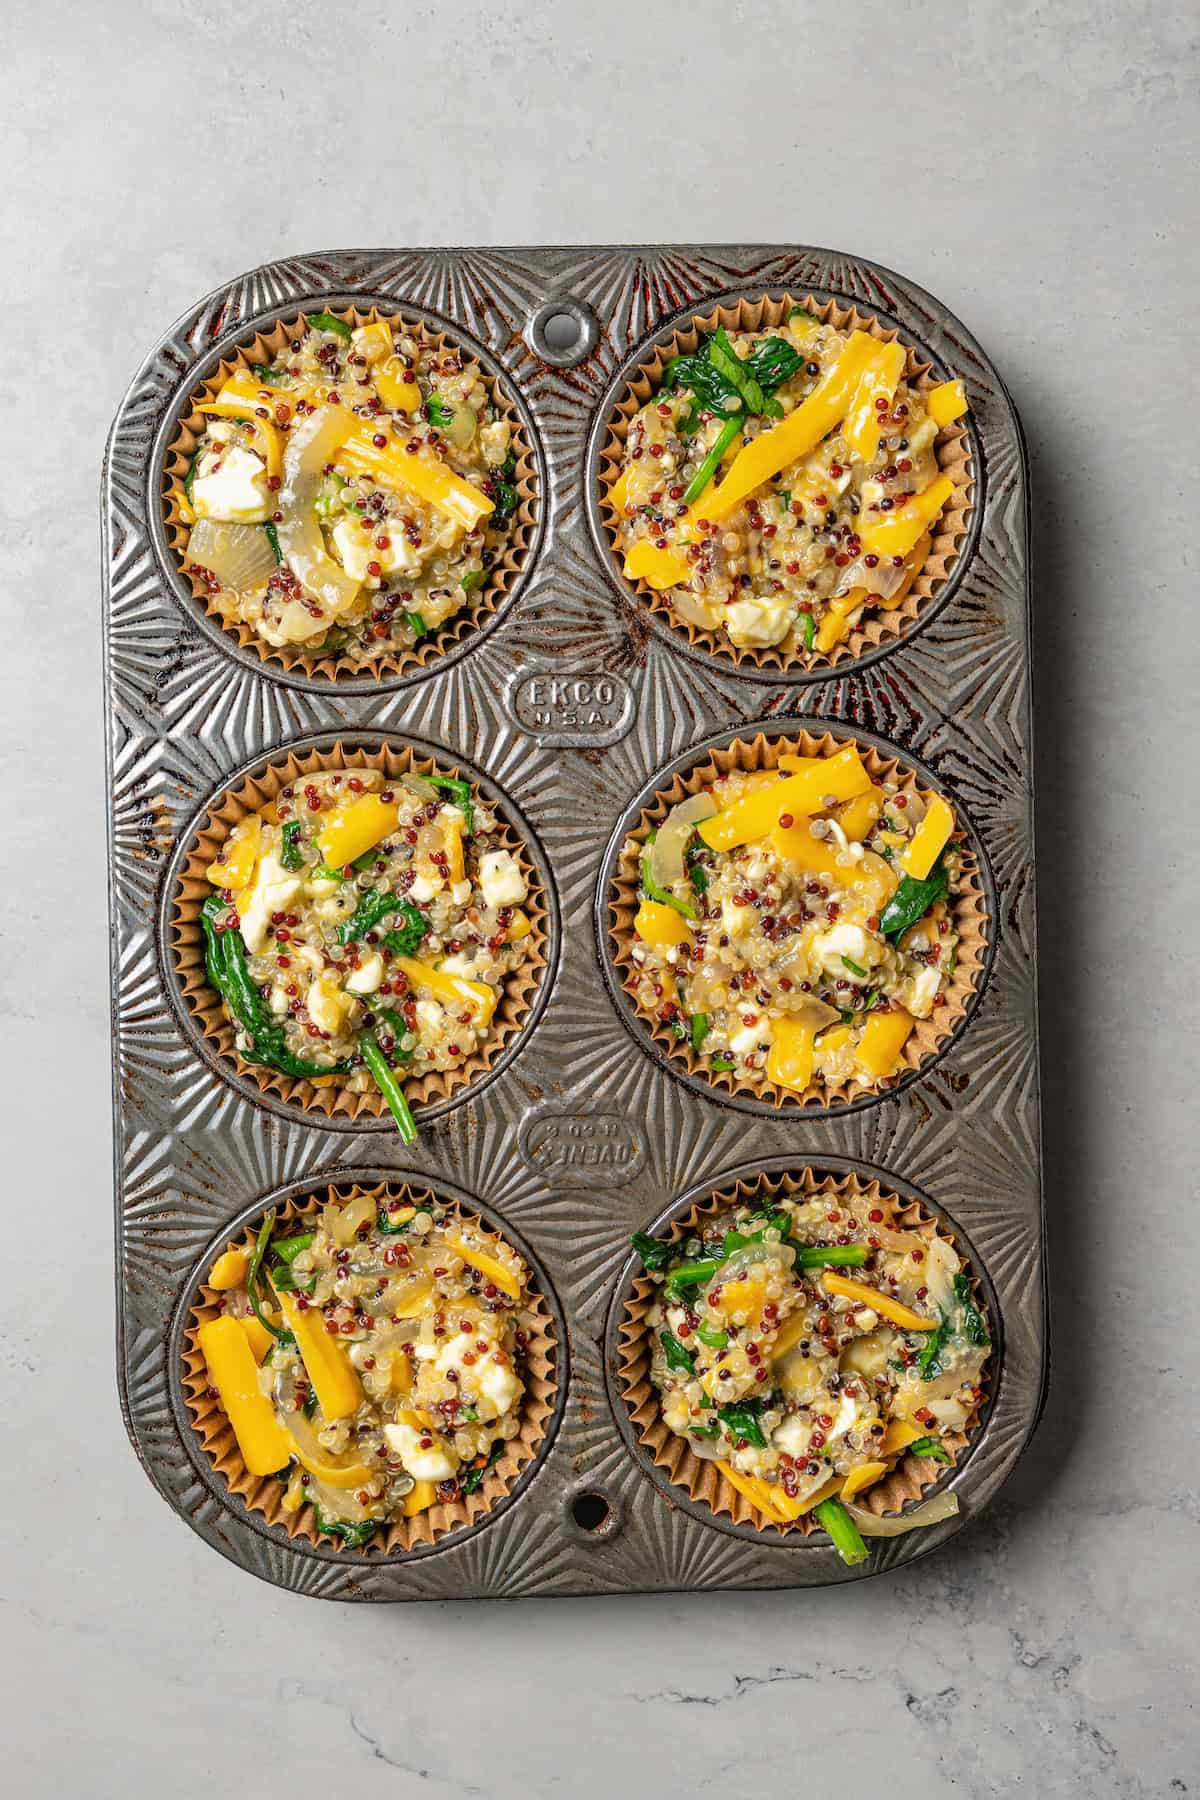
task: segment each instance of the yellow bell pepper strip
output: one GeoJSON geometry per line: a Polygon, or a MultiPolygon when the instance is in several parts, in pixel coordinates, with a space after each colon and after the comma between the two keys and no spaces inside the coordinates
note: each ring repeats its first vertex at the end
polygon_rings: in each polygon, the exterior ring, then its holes
{"type": "Polygon", "coordinates": [[[827,654],[848,636],[853,628],[852,615],[867,601],[867,589],[855,588],[831,598],[817,630],[814,646],[820,653],[827,654]]]}
{"type": "Polygon", "coordinates": [[[906,557],[930,525],[938,518],[954,491],[954,484],[949,476],[940,475],[920,493],[913,496],[903,505],[890,512],[876,515],[860,525],[860,539],[864,553],[906,557]]]}
{"type": "Polygon", "coordinates": [[[519,1300],[521,1293],[521,1281],[518,1274],[487,1253],[472,1246],[456,1235],[446,1234],[444,1242],[470,1266],[512,1299],[519,1300]]]}
{"type": "Polygon", "coordinates": [[[872,1486],[889,1472],[889,1464],[884,1461],[870,1461],[858,1465],[850,1470],[846,1476],[841,1488],[841,1499],[846,1500],[851,1499],[864,1490],[872,1486]]]}
{"type": "Polygon", "coordinates": [[[304,1469],[331,1488],[346,1490],[362,1487],[371,1479],[371,1470],[364,1465],[354,1464],[343,1467],[321,1461],[297,1452],[297,1460],[304,1469]]]}
{"type": "Polygon", "coordinates": [[[395,1415],[395,1421],[416,1430],[428,1431],[432,1429],[432,1422],[430,1414],[423,1409],[403,1408],[397,1408],[395,1415]]]}
{"type": "Polygon", "coordinates": [[[388,1302],[392,1316],[402,1318],[414,1316],[420,1312],[433,1290],[433,1283],[430,1277],[422,1273],[407,1283],[399,1297],[388,1302]]]}
{"type": "Polygon", "coordinates": [[[394,802],[386,802],[377,793],[364,794],[342,806],[332,813],[317,835],[317,841],[325,864],[334,869],[340,869],[353,862],[396,830],[399,818],[399,806],[394,802]]]}
{"type": "Polygon", "coordinates": [[[880,788],[874,786],[866,792],[855,797],[840,807],[836,819],[850,842],[862,842],[872,831],[883,810],[883,794],[880,788]]]}
{"type": "Polygon", "coordinates": [[[888,1295],[869,1285],[830,1271],[824,1271],[821,1279],[828,1293],[852,1300],[871,1308],[877,1313],[906,1330],[923,1332],[935,1330],[940,1322],[936,1318],[924,1317],[888,1295]]]}
{"type": "MultiPolygon", "coordinates": [[[[851,616],[858,607],[869,604],[871,590],[857,587],[831,599],[815,638],[815,648],[826,654],[849,635],[853,627],[851,616]]],[[[930,534],[926,530],[908,555],[903,579],[887,598],[886,605],[889,610],[897,610],[917,577],[927,557],[931,542],[930,534]]]]}
{"type": "Polygon", "coordinates": [[[412,1517],[432,1507],[436,1500],[436,1485],[429,1481],[418,1480],[402,1502],[402,1512],[404,1517],[412,1517]]]}
{"type": "Polygon", "coordinates": [[[886,1457],[895,1457],[923,1435],[923,1428],[913,1423],[895,1420],[887,1425],[879,1447],[882,1454],[886,1457]]]}
{"type": "Polygon", "coordinates": [[[707,847],[716,850],[730,850],[763,837],[777,827],[782,816],[803,814],[817,809],[806,806],[810,793],[801,776],[787,780],[773,780],[768,784],[754,789],[696,826],[699,835],[707,847]]]}
{"type": "Polygon", "coordinates": [[[200,405],[196,411],[206,415],[228,417],[243,420],[253,433],[258,447],[263,457],[269,477],[280,478],[282,466],[282,449],[278,433],[272,425],[252,411],[248,413],[246,400],[218,400],[200,405]]]}
{"type": "Polygon", "coordinates": [[[411,416],[417,412],[421,404],[421,392],[417,382],[398,356],[393,356],[372,371],[377,393],[385,406],[394,411],[399,411],[411,416]]]}
{"type": "Polygon", "coordinates": [[[625,554],[624,573],[629,580],[642,580],[655,591],[662,591],[690,580],[691,570],[685,557],[671,549],[659,549],[649,539],[641,539],[625,554]]]}
{"type": "Polygon", "coordinates": [[[447,859],[448,879],[451,884],[462,882],[465,878],[465,864],[463,840],[463,826],[461,822],[450,819],[445,819],[445,844],[447,859]]]}
{"type": "MultiPolygon", "coordinates": [[[[261,1364],[269,1350],[275,1342],[272,1332],[251,1313],[238,1318],[237,1322],[244,1332],[256,1362],[261,1364]]],[[[267,1315],[273,1319],[276,1315],[267,1315]]]]}
{"type": "Polygon", "coordinates": [[[374,321],[353,331],[351,340],[354,351],[365,358],[368,364],[374,364],[393,354],[393,343],[390,328],[381,321],[374,321]]]}
{"type": "Polygon", "coordinates": [[[331,1488],[345,1490],[363,1487],[371,1479],[372,1471],[364,1464],[332,1458],[322,1449],[307,1422],[301,1423],[299,1417],[291,1429],[285,1428],[285,1434],[291,1441],[292,1453],[303,1469],[331,1488]]]}
{"type": "Polygon", "coordinates": [[[778,826],[782,816],[807,817],[826,809],[828,803],[853,798],[873,785],[854,745],[849,745],[831,757],[813,759],[782,756],[779,767],[795,772],[747,794],[697,826],[700,837],[710,849],[729,850],[764,837],[778,826]]]}
{"type": "Polygon", "coordinates": [[[785,1494],[781,1492],[779,1506],[789,1520],[797,1519],[821,1505],[840,1489],[842,1478],[835,1474],[813,1492],[805,1498],[792,1500],[785,1494]]]}
{"type": "Polygon", "coordinates": [[[196,1337],[206,1364],[208,1376],[219,1397],[249,1473],[258,1476],[274,1475],[288,1465],[291,1455],[291,1440],[276,1418],[272,1403],[258,1386],[258,1366],[239,1321],[227,1315],[201,1324],[196,1337]]]}
{"type": "Polygon", "coordinates": [[[795,869],[811,875],[843,883],[849,882],[851,871],[849,865],[838,865],[837,858],[841,850],[835,839],[814,838],[809,828],[811,819],[804,815],[799,823],[789,827],[775,825],[769,834],[772,847],[776,855],[795,869]]]}
{"type": "Polygon", "coordinates": [[[955,815],[948,803],[939,795],[935,795],[901,858],[902,866],[906,874],[920,880],[926,879],[949,839],[955,827],[955,815]]]}
{"type": "Polygon", "coordinates": [[[724,1461],[717,1461],[716,1466],[728,1482],[745,1496],[757,1510],[773,1523],[782,1524],[794,1522],[838,1491],[842,1484],[842,1476],[834,1476],[805,1498],[791,1499],[779,1484],[769,1483],[762,1479],[741,1473],[724,1461]]]}
{"type": "Polygon", "coordinates": [[[750,1330],[757,1329],[761,1322],[763,1306],[767,1303],[767,1289],[764,1279],[746,1276],[727,1281],[722,1288],[717,1310],[730,1320],[742,1314],[750,1330]]]}
{"type": "Polygon", "coordinates": [[[510,943],[520,942],[532,933],[532,924],[528,916],[522,909],[518,908],[513,913],[507,932],[507,938],[510,943]]]}
{"type": "Polygon", "coordinates": [[[622,511],[628,502],[630,481],[632,473],[632,464],[628,464],[611,484],[607,492],[608,503],[618,512],[622,511]]]}
{"type": "MultiPolygon", "coordinates": [[[[720,486],[705,495],[699,516],[715,525],[736,509],[749,495],[794,461],[809,452],[844,419],[861,375],[876,346],[869,334],[854,332],[837,360],[829,367],[810,395],[786,418],[748,443],[737,455],[720,486]]],[[[688,514],[676,522],[684,536],[695,532],[698,519],[688,514]]]]}
{"type": "Polygon", "coordinates": [[[233,831],[223,848],[222,853],[206,870],[207,879],[217,888],[238,891],[250,885],[259,859],[261,843],[261,819],[256,813],[247,816],[233,831]]]}
{"type": "Polygon", "coordinates": [[[867,849],[855,865],[849,884],[854,892],[866,898],[872,912],[881,913],[899,885],[899,878],[890,863],[873,851],[867,849]]]}
{"type": "Polygon", "coordinates": [[[413,986],[437,999],[448,1008],[467,1009],[475,1015],[476,1022],[483,1025],[490,1023],[499,998],[499,990],[485,983],[449,976],[432,966],[403,955],[395,956],[392,967],[399,969],[413,986]]]}
{"type": "Polygon", "coordinates": [[[940,428],[953,422],[968,410],[964,383],[961,379],[946,381],[926,393],[925,400],[927,412],[940,428]]]}
{"type": "Polygon", "coordinates": [[[768,1080],[797,1092],[802,1092],[808,1085],[812,1076],[815,1033],[813,1027],[797,1019],[785,1017],[774,1022],[772,1039],[766,1070],[768,1080]]]}
{"type": "Polygon", "coordinates": [[[825,810],[829,796],[836,803],[868,790],[872,784],[855,744],[849,744],[829,757],[799,758],[784,753],[779,760],[779,767],[806,779],[814,804],[804,809],[810,812],[825,810]]]}
{"type": "Polygon", "coordinates": [[[225,382],[212,403],[238,404],[242,410],[259,408],[269,411],[276,405],[282,403],[288,406],[288,390],[276,387],[260,379],[250,369],[238,368],[225,382]]]}
{"type": "Polygon", "coordinates": [[[785,326],[786,331],[802,345],[809,343],[822,328],[822,322],[819,317],[800,306],[793,306],[790,311],[785,326]]]}
{"type": "Polygon", "coordinates": [[[804,1336],[809,1335],[810,1330],[805,1312],[801,1311],[785,1321],[778,1331],[770,1351],[770,1357],[772,1361],[780,1359],[790,1351],[804,1336]]]}
{"type": "Polygon", "coordinates": [[[773,1522],[778,1523],[787,1522],[786,1516],[776,1505],[774,1495],[769,1485],[759,1478],[739,1472],[724,1460],[715,1460],[715,1466],[732,1487],[744,1496],[760,1512],[773,1522]]]}
{"type": "Polygon", "coordinates": [[[845,1025],[838,1025],[823,1033],[816,1042],[814,1057],[816,1064],[824,1070],[831,1059],[839,1053],[850,1040],[853,1034],[853,1028],[845,1025]]]}
{"type": "Polygon", "coordinates": [[[691,942],[691,932],[687,921],[671,907],[652,901],[642,901],[634,921],[634,930],[644,943],[657,947],[667,947],[691,942]]]}
{"type": "Polygon", "coordinates": [[[362,1402],[363,1392],[358,1374],[338,1339],[326,1330],[323,1312],[316,1308],[300,1309],[295,1296],[288,1291],[277,1295],[286,1324],[296,1338],[300,1354],[325,1418],[331,1422],[354,1414],[362,1402]]]}
{"type": "Polygon", "coordinates": [[[411,1395],[413,1382],[413,1369],[411,1357],[407,1349],[401,1348],[392,1353],[389,1374],[389,1386],[392,1394],[402,1399],[411,1395]]]}
{"type": "Polygon", "coordinates": [[[411,451],[387,432],[379,432],[374,421],[356,429],[343,444],[335,459],[338,467],[351,474],[368,476],[382,485],[417,495],[469,531],[494,511],[494,502],[482,491],[431,456],[411,451]],[[377,446],[372,439],[379,434],[388,438],[384,446],[377,446]]]}
{"type": "Polygon", "coordinates": [[[210,1271],[207,1284],[210,1288],[223,1291],[241,1286],[247,1273],[249,1260],[247,1254],[241,1250],[228,1250],[219,1257],[210,1271]]]}
{"type": "Polygon", "coordinates": [[[800,824],[789,828],[777,826],[770,832],[770,841],[777,855],[794,869],[835,884],[867,902],[867,912],[880,912],[898,887],[898,877],[889,863],[872,851],[866,849],[856,861],[843,858],[837,839],[815,839],[808,828],[808,819],[803,819],[800,824]]]}
{"type": "Polygon", "coordinates": [[[872,1012],[863,1028],[855,1053],[859,1068],[876,1079],[884,1079],[894,1074],[900,1065],[901,1054],[915,1025],[915,1019],[902,1008],[886,1013],[872,1012]]]}
{"type": "Polygon", "coordinates": [[[843,434],[852,452],[863,462],[871,462],[876,455],[881,434],[880,415],[890,404],[905,369],[907,354],[902,344],[895,342],[881,345],[860,376],[843,429],[843,434]],[[886,404],[882,408],[877,404],[881,400],[886,404]]]}
{"type": "Polygon", "coordinates": [[[889,610],[898,609],[920,573],[928,556],[932,541],[931,532],[925,531],[906,559],[904,575],[899,585],[888,598],[886,604],[889,610]]]}

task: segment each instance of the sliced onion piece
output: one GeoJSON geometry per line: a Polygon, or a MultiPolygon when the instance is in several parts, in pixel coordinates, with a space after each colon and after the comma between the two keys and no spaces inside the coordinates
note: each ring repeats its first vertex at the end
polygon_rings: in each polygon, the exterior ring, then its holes
{"type": "Polygon", "coordinates": [[[871,1225],[871,1235],[878,1237],[882,1248],[904,1254],[910,1254],[914,1251],[921,1251],[923,1255],[928,1247],[928,1241],[919,1234],[896,1231],[883,1226],[871,1225]]]}
{"type": "MultiPolygon", "coordinates": [[[[283,458],[283,479],[277,502],[283,517],[276,530],[282,554],[299,582],[335,618],[351,605],[362,584],[354,580],[329,556],[313,506],[324,478],[324,470],[358,421],[348,408],[323,407],[291,428],[283,458]]],[[[325,630],[328,620],[314,621],[314,631],[325,630]]]]}
{"type": "Polygon", "coordinates": [[[360,422],[348,407],[324,406],[294,424],[288,434],[282,465],[283,480],[279,496],[281,510],[288,511],[293,501],[297,485],[313,477],[322,478],[324,470],[360,422]]]}
{"type": "Polygon", "coordinates": [[[717,806],[710,793],[706,791],[686,798],[670,810],[650,848],[650,874],[660,887],[667,887],[684,876],[684,853],[696,824],[715,815],[717,806]]]}
{"type": "Polygon", "coordinates": [[[452,401],[447,398],[443,403],[451,410],[452,416],[448,423],[439,427],[442,436],[457,448],[464,449],[472,442],[476,432],[478,421],[474,410],[463,400],[452,401]]]}
{"type": "Polygon", "coordinates": [[[441,798],[438,789],[430,782],[423,777],[413,772],[405,772],[400,775],[398,783],[424,802],[436,801],[441,798]]]}
{"type": "Polygon", "coordinates": [[[899,567],[894,566],[890,558],[882,558],[876,567],[869,568],[861,558],[843,570],[835,591],[837,595],[848,593],[855,588],[865,589],[869,595],[877,595],[883,600],[888,600],[908,577],[908,569],[903,564],[899,567]]]}
{"type": "Polygon", "coordinates": [[[721,604],[716,601],[706,601],[693,594],[686,587],[678,586],[670,590],[670,604],[675,613],[687,622],[705,631],[713,631],[721,623],[722,611],[721,604]]]}
{"type": "Polygon", "coordinates": [[[946,1492],[933,1497],[912,1511],[894,1515],[879,1516],[848,1501],[842,1502],[863,1537],[895,1537],[958,1515],[959,1507],[956,1493],[946,1492]]]}
{"type": "Polygon", "coordinates": [[[722,1444],[720,1438],[714,1440],[697,1438],[688,1433],[686,1440],[687,1446],[691,1453],[699,1459],[717,1461],[723,1460],[727,1453],[728,1446],[722,1444]]]}
{"type": "Polygon", "coordinates": [[[815,995],[800,996],[795,1005],[789,1005],[786,1016],[812,1028],[815,1033],[840,1019],[840,1013],[836,1009],[820,1000],[815,995]]]}
{"type": "Polygon", "coordinates": [[[274,555],[262,526],[218,522],[201,518],[193,527],[186,549],[187,561],[211,572],[225,589],[244,591],[263,585],[270,577],[276,567],[274,555]]]}
{"type": "Polygon", "coordinates": [[[352,1245],[361,1226],[375,1223],[378,1210],[378,1202],[370,1194],[359,1194],[345,1204],[332,1203],[325,1208],[322,1215],[322,1224],[338,1245],[344,1247],[352,1245]]]}

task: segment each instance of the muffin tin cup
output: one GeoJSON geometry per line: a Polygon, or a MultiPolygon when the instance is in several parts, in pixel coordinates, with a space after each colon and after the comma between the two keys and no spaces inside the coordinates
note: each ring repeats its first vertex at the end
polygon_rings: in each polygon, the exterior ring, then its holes
{"type": "MultiPolygon", "coordinates": [[[[1023,1452],[1042,1405],[1047,1359],[1034,961],[1027,500],[1021,428],[994,367],[966,329],[916,284],[866,260],[802,246],[338,250],[266,263],[198,300],[146,356],[120,406],[106,453],[103,488],[114,1089],[117,1358],[121,1405],[133,1448],[166,1503],[204,1542],[244,1571],[297,1594],[356,1603],[817,1586],[876,1578],[929,1553],[963,1528],[986,1533],[988,1506],[1023,1452]],[[624,1396],[619,1326],[636,1273],[629,1236],[738,1184],[805,1171],[880,1185],[955,1237],[977,1277],[997,1343],[987,1396],[956,1466],[937,1478],[960,1502],[954,1519],[871,1543],[868,1563],[848,1569],[823,1533],[781,1532],[712,1507],[654,1463],[624,1396]],[[761,296],[837,300],[968,385],[971,511],[944,580],[900,633],[823,669],[758,667],[687,641],[622,582],[598,511],[600,448],[628,377],[694,322],[761,296]],[[975,862],[970,904],[979,927],[970,1005],[891,1088],[792,1101],[713,1084],[671,1054],[630,1006],[609,936],[611,883],[625,839],[643,829],[657,796],[735,742],[824,741],[856,741],[951,798],[975,862]],[[283,666],[208,617],[179,572],[161,500],[167,459],[194,397],[234,353],[304,312],[377,310],[446,334],[502,385],[530,444],[536,506],[525,556],[497,610],[419,667],[367,674],[283,666]],[[188,1331],[214,1256],[257,1226],[266,1207],[304,1207],[335,1183],[431,1189],[517,1247],[545,1304],[555,1351],[538,1443],[487,1504],[350,1552],[262,1509],[272,1496],[242,1481],[213,1413],[194,1418],[199,1370],[186,1364],[188,1331]],[[429,759],[472,780],[522,845],[541,895],[537,967],[500,1044],[458,1087],[413,1095],[420,1134],[405,1146],[388,1115],[325,1089],[286,1091],[233,1056],[231,1032],[197,982],[196,910],[219,839],[278,771],[378,756],[429,759]]],[[[879,1504],[913,1505],[920,1470],[879,1489],[879,1504]]]]}
{"type": "Polygon", "coordinates": [[[676,318],[627,359],[601,405],[591,437],[587,474],[589,514],[596,545],[612,580],[648,613],[654,625],[682,652],[736,669],[739,675],[777,683],[819,680],[875,660],[919,630],[950,597],[969,562],[977,539],[981,497],[980,462],[968,414],[940,431],[934,446],[940,472],[951,477],[955,491],[934,528],[930,548],[919,574],[899,605],[869,608],[857,626],[829,653],[795,647],[739,648],[724,635],[685,621],[672,606],[670,595],[626,576],[616,534],[620,517],[607,496],[622,467],[627,432],[632,419],[661,386],[666,364],[676,354],[695,354],[703,337],[720,326],[735,334],[780,328],[795,305],[842,331],[864,331],[881,342],[902,341],[907,349],[906,380],[925,393],[949,373],[924,347],[884,312],[864,308],[842,295],[807,290],[793,292],[731,293],[703,312],[676,318]]]}
{"type": "MultiPolygon", "coordinates": [[[[662,1419],[660,1395],[650,1379],[651,1346],[648,1313],[662,1289],[643,1273],[636,1257],[629,1260],[617,1283],[606,1335],[607,1364],[613,1409],[625,1408],[622,1431],[649,1480],[673,1503],[685,1495],[697,1514],[724,1528],[794,1544],[822,1531],[813,1512],[785,1525],[766,1520],[740,1490],[733,1488],[713,1462],[700,1457],[662,1419]]],[[[898,1193],[883,1177],[854,1170],[822,1171],[812,1165],[788,1166],[785,1162],[773,1171],[756,1169],[735,1173],[695,1200],[686,1196],[648,1229],[665,1241],[680,1241],[741,1204],[754,1200],[826,1194],[834,1201],[853,1195],[885,1210],[885,1227],[943,1238],[962,1253],[963,1237],[926,1199],[898,1193]]],[[[968,1254],[969,1276],[976,1301],[988,1325],[993,1347],[984,1371],[984,1396],[961,1431],[942,1439],[954,1460],[952,1468],[933,1460],[901,1455],[891,1473],[862,1494],[855,1503],[879,1517],[896,1517],[952,1483],[963,1467],[980,1430],[997,1377],[998,1347],[994,1320],[976,1264],[968,1254]]]]}
{"type": "Polygon", "coordinates": [[[642,1008],[636,999],[637,971],[631,953],[635,937],[633,922],[639,905],[640,857],[647,838],[675,804],[729,773],[777,768],[780,755],[830,756],[849,743],[857,743],[873,781],[900,777],[901,791],[926,795],[943,791],[927,772],[880,740],[837,726],[814,732],[802,719],[777,721],[751,738],[730,734],[688,751],[650,784],[627,811],[610,844],[596,896],[596,925],[606,979],[622,1016],[640,1044],[693,1089],[738,1106],[825,1116],[874,1103],[926,1072],[968,1026],[984,987],[991,958],[992,885],[978,840],[965,821],[960,801],[947,794],[955,808],[963,865],[951,912],[959,937],[957,961],[945,996],[947,1004],[918,1022],[905,1047],[903,1070],[886,1083],[870,1089],[855,1083],[832,1085],[815,1076],[802,1095],[769,1082],[765,1072],[711,1072],[705,1059],[642,1008]]]}
{"type": "Polygon", "coordinates": [[[281,1505],[286,1485],[272,1478],[252,1476],[246,1469],[231,1427],[211,1389],[196,1334],[200,1326],[221,1312],[221,1297],[203,1278],[224,1248],[252,1251],[262,1218],[274,1203],[279,1225],[301,1229],[312,1223],[327,1200],[349,1200],[364,1193],[408,1204],[426,1199],[442,1201],[460,1221],[513,1242],[510,1230],[484,1217],[478,1204],[381,1171],[321,1181],[258,1205],[240,1230],[208,1251],[188,1283],[176,1325],[178,1355],[173,1364],[174,1402],[186,1415],[208,1479],[221,1492],[225,1503],[239,1502],[241,1512],[296,1544],[326,1550],[351,1561],[430,1551],[444,1539],[480,1527],[530,1479],[549,1445],[552,1426],[561,1412],[561,1383],[556,1372],[562,1360],[564,1336],[548,1301],[548,1289],[530,1253],[516,1243],[533,1276],[527,1311],[529,1342],[522,1373],[525,1388],[520,1407],[520,1429],[474,1494],[381,1526],[374,1539],[357,1551],[318,1533],[311,1503],[290,1514],[281,1505]]]}
{"type": "Polygon", "coordinates": [[[349,690],[376,690],[421,677],[474,649],[515,598],[536,555],[541,525],[539,462],[529,415],[489,354],[465,335],[431,315],[379,301],[347,304],[342,296],[315,296],[301,313],[289,307],[253,320],[252,329],[229,337],[183,385],[158,437],[150,468],[150,505],[159,497],[154,519],[156,550],[172,589],[214,642],[248,666],[259,667],[298,685],[334,683],[349,690]],[[437,629],[408,649],[387,649],[363,662],[294,645],[272,646],[247,623],[225,617],[203,584],[187,573],[186,547],[190,528],[184,525],[178,505],[184,478],[207,421],[198,410],[236,370],[269,361],[304,334],[304,315],[325,310],[355,328],[380,320],[419,339],[427,350],[458,350],[481,367],[493,405],[511,427],[518,501],[486,583],[437,629]]]}
{"type": "Polygon", "coordinates": [[[412,1076],[403,1083],[409,1102],[421,1117],[433,1116],[455,1104],[513,1060],[544,1002],[558,938],[552,884],[532,833],[500,790],[480,771],[430,745],[346,734],[329,741],[300,743],[240,773],[211,800],[183,840],[164,889],[161,941],[172,992],[189,1035],[208,1061],[227,1080],[288,1116],[298,1111],[333,1127],[395,1129],[385,1099],[376,1088],[354,1093],[337,1078],[297,1079],[245,1061],[237,1054],[234,1029],[206,975],[200,914],[203,901],[215,891],[204,872],[241,819],[274,801],[284,788],[316,772],[374,770],[393,780],[406,773],[464,775],[496,806],[500,844],[514,856],[529,883],[525,910],[532,926],[524,961],[504,979],[491,1030],[481,1046],[453,1069],[412,1076]]]}

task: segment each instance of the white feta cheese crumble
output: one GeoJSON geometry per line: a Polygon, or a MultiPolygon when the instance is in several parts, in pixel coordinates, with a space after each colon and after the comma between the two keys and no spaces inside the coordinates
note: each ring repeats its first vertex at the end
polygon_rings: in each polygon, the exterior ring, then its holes
{"type": "Polygon", "coordinates": [[[245,948],[255,955],[264,948],[269,934],[271,914],[286,911],[299,894],[303,884],[300,878],[285,870],[274,853],[269,853],[260,860],[248,901],[239,904],[240,929],[245,948]]]}
{"type": "Polygon", "coordinates": [[[267,486],[267,469],[260,458],[238,445],[201,458],[192,489],[192,507],[197,517],[217,522],[252,524],[265,522],[270,516],[274,502],[267,486]]]}
{"type": "Polygon", "coordinates": [[[372,952],[360,962],[360,966],[350,974],[345,983],[346,990],[359,996],[371,994],[377,991],[383,979],[384,967],[381,955],[377,952],[372,952]]]}
{"type": "Polygon", "coordinates": [[[493,907],[518,904],[526,898],[527,884],[519,866],[508,850],[497,850],[486,854],[480,862],[480,884],[486,904],[493,907]]]}

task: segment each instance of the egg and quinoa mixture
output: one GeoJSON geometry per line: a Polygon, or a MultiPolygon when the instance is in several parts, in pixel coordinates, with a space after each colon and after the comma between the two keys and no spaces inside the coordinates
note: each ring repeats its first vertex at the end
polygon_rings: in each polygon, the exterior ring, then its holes
{"type": "Polygon", "coordinates": [[[744,649],[832,652],[874,607],[897,608],[928,555],[932,530],[955,486],[937,467],[937,433],[967,410],[962,381],[949,381],[924,393],[906,378],[905,346],[838,329],[797,306],[775,331],[711,332],[694,354],[669,358],[660,388],[629,422],[619,475],[607,495],[618,516],[617,540],[627,576],[667,595],[678,618],[744,649]]]}
{"type": "Polygon", "coordinates": [[[208,981],[220,994],[242,1060],[308,1080],[334,1076],[352,1093],[380,1088],[406,1140],[416,1133],[400,1082],[459,1066],[487,1041],[506,977],[525,959],[533,925],[523,906],[529,887],[519,860],[501,841],[497,818],[464,779],[406,772],[392,781],[376,769],[360,768],[298,776],[269,806],[240,820],[206,872],[215,891],[201,907],[208,981]]]}
{"type": "MultiPolygon", "coordinates": [[[[656,1288],[646,1319],[652,1335],[650,1378],[661,1394],[663,1422],[700,1458],[717,1462],[722,1473],[770,1522],[788,1524],[814,1511],[849,1560],[861,1560],[859,1526],[879,1532],[851,1503],[906,1455],[952,1462],[945,1440],[959,1438],[978,1407],[990,1340],[962,1263],[950,1242],[924,1231],[894,1229],[895,1210],[885,1197],[826,1191],[746,1202],[671,1244],[640,1234],[633,1241],[656,1288]]],[[[931,1521],[909,1514],[909,1525],[931,1521]]]]}
{"type": "Polygon", "coordinates": [[[453,347],[434,347],[401,326],[379,321],[358,327],[327,313],[308,316],[302,334],[267,362],[235,369],[214,399],[198,405],[206,424],[175,497],[187,537],[181,553],[186,571],[201,583],[227,623],[245,622],[267,643],[364,663],[386,652],[410,650],[459,611],[488,580],[518,501],[510,423],[496,411],[480,367],[453,347]]]}
{"type": "Polygon", "coordinates": [[[196,1338],[210,1382],[232,1428],[248,1472],[284,1481],[283,1510],[294,1514],[311,1502],[318,1532],[360,1546],[382,1526],[475,1493],[520,1427],[523,1359],[527,1344],[527,1271],[513,1248],[434,1203],[409,1204],[373,1193],[329,1201],[311,1227],[277,1229],[275,1212],[267,1213],[252,1254],[235,1248],[219,1257],[207,1280],[221,1298],[221,1312],[197,1327],[196,1338]]]}
{"type": "Polygon", "coordinates": [[[853,743],[824,758],[781,754],[777,770],[723,775],[673,808],[640,853],[640,902],[630,952],[633,994],[640,1009],[692,1049],[705,1070],[765,1081],[801,1093],[813,1082],[875,1086],[897,1074],[914,1025],[943,1007],[959,944],[952,909],[963,865],[952,808],[938,795],[923,796],[890,775],[874,782],[853,743]]]}

